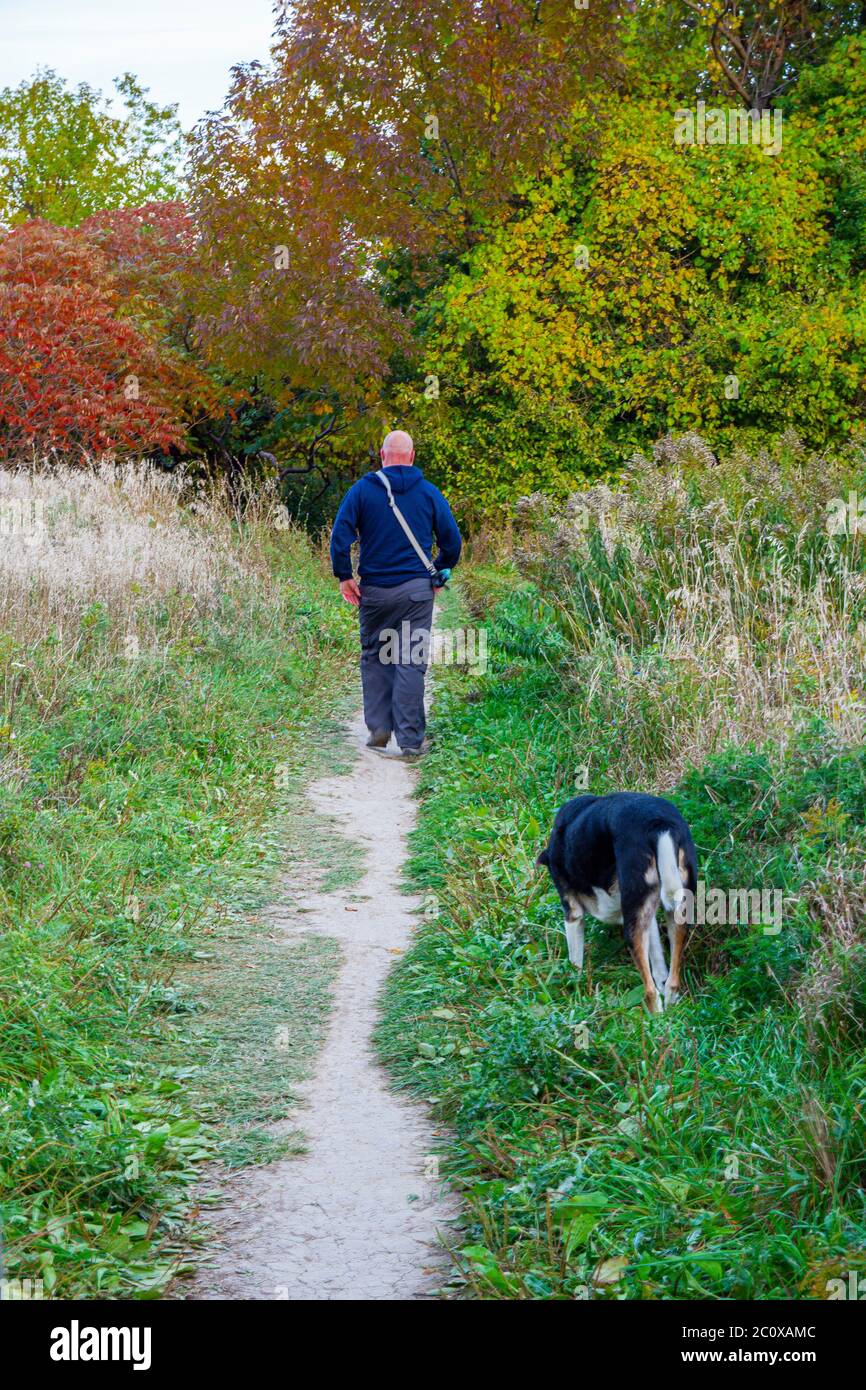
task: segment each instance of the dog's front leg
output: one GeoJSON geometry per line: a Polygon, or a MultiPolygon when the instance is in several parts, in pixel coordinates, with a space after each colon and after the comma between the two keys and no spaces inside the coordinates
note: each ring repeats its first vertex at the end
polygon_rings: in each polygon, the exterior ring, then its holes
{"type": "Polygon", "coordinates": [[[574,897],[569,896],[565,904],[566,932],[569,959],[572,965],[579,971],[583,970],[585,937],[584,926],[584,913],[581,905],[574,897]]]}

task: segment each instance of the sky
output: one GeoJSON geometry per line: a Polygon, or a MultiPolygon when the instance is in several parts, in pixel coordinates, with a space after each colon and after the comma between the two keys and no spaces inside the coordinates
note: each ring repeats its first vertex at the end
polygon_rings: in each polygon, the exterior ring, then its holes
{"type": "Polygon", "coordinates": [[[230,68],[239,61],[267,60],[272,31],[272,0],[0,0],[0,88],[16,86],[39,66],[53,68],[74,85],[82,81],[113,94],[112,78],[130,70],[150,91],[151,99],[163,104],[178,103],[182,125],[189,129],[207,110],[221,107],[230,84],[230,68]]]}

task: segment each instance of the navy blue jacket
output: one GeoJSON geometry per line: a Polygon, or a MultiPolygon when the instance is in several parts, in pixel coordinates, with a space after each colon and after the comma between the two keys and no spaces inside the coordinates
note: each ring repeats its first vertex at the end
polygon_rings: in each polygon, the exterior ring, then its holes
{"type": "MultiPolygon", "coordinates": [[[[352,577],[350,546],[360,536],[360,557],[359,570],[361,581],[385,587],[393,587],[409,579],[428,574],[393,513],[382,481],[371,472],[358,480],[347,493],[339,508],[331,534],[330,551],[334,575],[341,581],[352,577]]],[[[438,568],[454,568],[459,558],[462,545],[461,536],[447,501],[435,486],[426,480],[418,466],[395,465],[385,469],[395,500],[424,552],[432,558],[434,536],[439,548],[434,564],[438,568]]]]}

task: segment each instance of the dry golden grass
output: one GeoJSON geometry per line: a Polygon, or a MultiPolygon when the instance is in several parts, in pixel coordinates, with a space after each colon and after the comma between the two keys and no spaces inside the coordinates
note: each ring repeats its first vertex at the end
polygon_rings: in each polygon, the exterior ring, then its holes
{"type": "Polygon", "coordinates": [[[657,786],[668,787],[728,741],[784,744],[808,717],[819,715],[836,731],[840,746],[862,742],[866,728],[863,616],[866,600],[862,536],[827,536],[826,502],[848,491],[848,479],[838,465],[817,473],[804,463],[783,469],[763,459],[743,472],[742,459],[709,469],[701,456],[701,497],[688,487],[695,470],[669,448],[663,472],[653,460],[634,459],[623,491],[602,485],[572,498],[561,509],[540,498],[525,499],[519,564],[536,580],[574,648],[590,666],[588,687],[614,719],[625,707],[634,723],[622,770],[637,783],[646,778],[648,757],[657,786]]]}
{"type": "Polygon", "coordinates": [[[42,471],[0,471],[0,626],[18,644],[36,643],[50,637],[63,649],[80,642],[82,623],[100,617],[123,650],[149,642],[159,603],[171,600],[181,627],[184,613],[199,616],[214,609],[226,587],[246,578],[267,585],[270,575],[264,544],[285,524],[272,494],[244,501],[244,526],[223,488],[195,486],[181,473],[169,474],[145,463],[101,466],[88,471],[60,467],[42,471]]]}

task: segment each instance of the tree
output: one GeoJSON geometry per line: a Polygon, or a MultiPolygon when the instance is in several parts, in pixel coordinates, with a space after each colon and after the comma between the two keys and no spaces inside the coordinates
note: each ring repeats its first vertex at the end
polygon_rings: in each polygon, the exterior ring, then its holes
{"type": "Polygon", "coordinates": [[[36,217],[72,227],[99,209],[137,206],[150,200],[177,198],[182,137],[174,106],[161,107],[147,99],[146,92],[128,72],[114,84],[126,114],[114,115],[102,93],[83,83],[73,90],[52,70],[44,70],[17,87],[0,90],[0,225],[16,225],[36,217]]]}
{"type": "Polygon", "coordinates": [[[303,0],[280,11],[271,65],[239,67],[225,111],[201,124],[193,136],[192,204],[218,270],[208,279],[207,331],[217,350],[240,369],[255,372],[281,405],[299,388],[338,395],[344,415],[379,428],[381,385],[395,356],[414,352],[412,325],[397,303],[382,294],[384,265],[392,252],[408,255],[419,278],[435,283],[507,211],[514,177],[536,166],[566,124],[580,76],[603,65],[611,48],[609,13],[597,5],[582,10],[571,0],[449,0],[419,9],[399,0],[303,0]]]}
{"type": "Polygon", "coordinates": [[[682,0],[686,8],[693,13],[705,34],[715,67],[730,95],[750,109],[763,110],[778,102],[807,64],[816,64],[840,36],[854,31],[863,21],[863,7],[859,0],[827,0],[817,4],[812,0],[682,0]]]}
{"type": "Polygon", "coordinates": [[[682,147],[673,142],[675,101],[612,95],[601,109],[603,132],[591,162],[573,158],[566,141],[537,177],[518,185],[525,208],[481,243],[424,306],[423,372],[436,383],[435,397],[404,389],[399,398],[403,419],[435,475],[467,512],[536,490],[565,493],[600,470],[614,472],[629,456],[669,432],[701,430],[713,444],[765,446],[792,424],[809,445],[841,444],[860,431],[866,399],[866,287],[861,182],[866,85],[866,41],[844,38],[786,111],[784,146],[776,157],[745,143],[682,147]]]}
{"type": "Polygon", "coordinates": [[[121,318],[118,291],[105,257],[81,231],[54,227],[45,221],[34,221],[12,232],[0,244],[0,454],[14,459],[56,451],[67,455],[146,451],[181,444],[184,435],[172,406],[172,377],[154,342],[130,320],[121,318]]]}
{"type": "Polygon", "coordinates": [[[199,301],[206,268],[192,218],[184,203],[170,202],[96,213],[83,222],[79,228],[104,259],[123,318],[131,318],[145,335],[157,345],[163,365],[163,380],[171,385],[171,401],[174,412],[192,438],[192,442],[221,456],[219,421],[237,398],[244,399],[249,393],[221,381],[219,368],[207,370],[198,332],[199,301]]]}
{"type": "Polygon", "coordinates": [[[834,233],[833,247],[841,268],[851,275],[866,270],[866,125],[866,33],[839,42],[823,64],[806,72],[788,99],[787,108],[795,119],[808,115],[818,136],[826,169],[836,187],[832,221],[834,233]]]}

